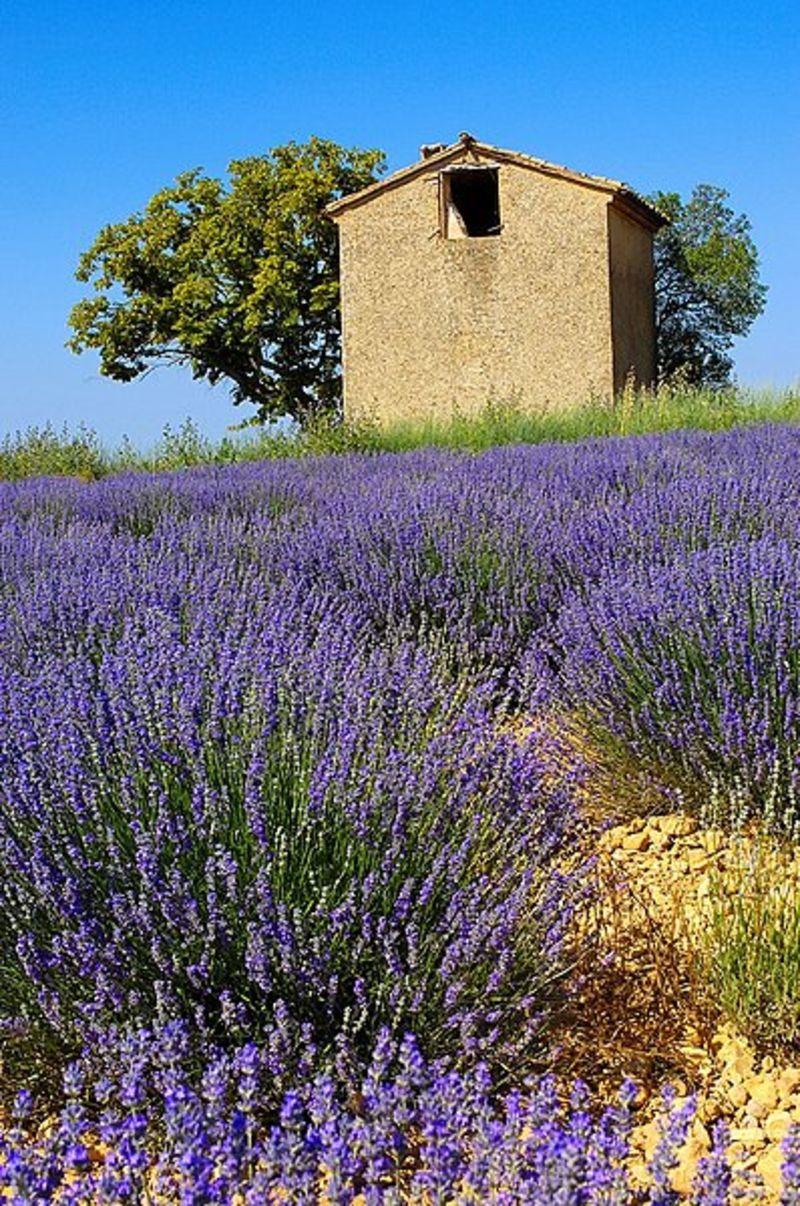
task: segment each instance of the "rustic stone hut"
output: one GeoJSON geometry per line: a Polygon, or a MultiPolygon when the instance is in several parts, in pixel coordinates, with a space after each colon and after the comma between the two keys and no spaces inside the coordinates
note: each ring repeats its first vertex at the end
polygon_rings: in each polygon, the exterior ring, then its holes
{"type": "Polygon", "coordinates": [[[630,378],[644,386],[654,381],[655,355],[652,237],[664,219],[627,186],[488,145],[464,133],[455,144],[423,146],[419,162],[327,207],[340,233],[345,407],[348,418],[372,417],[382,421],[435,414],[473,413],[491,403],[513,403],[536,409],[563,407],[595,395],[612,396],[630,378]]]}

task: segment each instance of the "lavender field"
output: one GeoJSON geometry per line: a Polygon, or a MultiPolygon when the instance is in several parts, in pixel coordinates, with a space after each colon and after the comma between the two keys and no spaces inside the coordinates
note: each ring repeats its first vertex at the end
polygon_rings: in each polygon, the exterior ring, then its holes
{"type": "MultiPolygon", "coordinates": [[[[555,1038],[575,992],[575,918],[592,887],[581,858],[589,827],[581,762],[554,774],[563,733],[580,734],[608,767],[672,809],[759,818],[774,832],[796,836],[800,779],[800,429],[773,425],[718,433],[690,432],[467,452],[347,455],[112,476],[90,484],[65,477],[0,484],[0,1087],[7,1107],[0,1142],[0,1180],[12,1202],[383,1202],[609,1203],[678,1201],[668,1173],[692,1109],[668,1110],[646,1190],[631,1188],[625,1163],[635,1086],[600,1104],[584,1085],[562,1092],[555,1038]]],[[[693,1200],[708,1206],[733,1200],[722,1125],[698,1171],[693,1200]]],[[[783,1202],[800,1201],[800,1138],[788,1133],[783,1202]]]]}

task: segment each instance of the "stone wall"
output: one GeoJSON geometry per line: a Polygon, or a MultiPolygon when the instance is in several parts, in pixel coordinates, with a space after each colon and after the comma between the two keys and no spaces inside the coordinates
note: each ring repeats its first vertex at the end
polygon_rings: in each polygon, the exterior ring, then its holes
{"type": "Polygon", "coordinates": [[[609,251],[614,364],[614,388],[621,391],[630,374],[638,385],[653,385],[655,378],[655,347],[652,236],[650,232],[618,210],[613,204],[609,206],[609,251]]]}

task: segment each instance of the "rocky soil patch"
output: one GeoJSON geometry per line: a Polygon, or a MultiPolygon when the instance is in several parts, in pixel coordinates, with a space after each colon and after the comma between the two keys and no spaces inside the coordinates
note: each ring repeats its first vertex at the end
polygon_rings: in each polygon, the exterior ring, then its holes
{"type": "MultiPolygon", "coordinates": [[[[657,1121],[661,1086],[669,1080],[677,1087],[676,1107],[694,1093],[698,1106],[672,1184],[682,1196],[688,1197],[699,1159],[711,1150],[711,1128],[717,1119],[725,1119],[730,1129],[729,1154],[744,1180],[753,1179],[753,1200],[777,1203],[782,1159],[780,1145],[790,1125],[800,1123],[800,1065],[774,1054],[760,1052],[741,1034],[717,1016],[697,974],[698,933],[706,918],[712,875],[738,877],[752,844],[765,840],[754,832],[732,835],[682,814],[634,818],[605,830],[599,841],[597,872],[602,884],[600,902],[583,921],[607,964],[609,1022],[597,1020],[594,1057],[610,1078],[628,1071],[645,1084],[640,1099],[639,1123],[633,1134],[631,1170],[644,1185],[646,1165],[660,1137],[657,1121]]],[[[783,872],[796,876],[800,865],[793,856],[785,855],[783,872]]]]}

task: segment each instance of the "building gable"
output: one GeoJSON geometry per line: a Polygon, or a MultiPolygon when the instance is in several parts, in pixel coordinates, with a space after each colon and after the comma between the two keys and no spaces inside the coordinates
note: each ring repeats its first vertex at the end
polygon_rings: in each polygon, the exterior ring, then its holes
{"type": "Polygon", "coordinates": [[[367,204],[376,197],[390,190],[402,187],[419,176],[444,171],[458,164],[470,164],[499,167],[503,164],[511,164],[543,175],[557,178],[583,188],[594,189],[608,194],[612,203],[634,220],[654,231],[664,224],[665,220],[658,212],[623,182],[577,172],[533,157],[480,142],[468,134],[462,134],[458,141],[441,149],[423,150],[423,157],[413,164],[355,193],[347,195],[328,205],[326,213],[337,222],[349,209],[367,204]]]}

